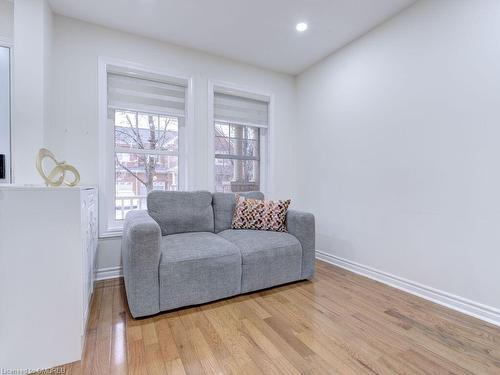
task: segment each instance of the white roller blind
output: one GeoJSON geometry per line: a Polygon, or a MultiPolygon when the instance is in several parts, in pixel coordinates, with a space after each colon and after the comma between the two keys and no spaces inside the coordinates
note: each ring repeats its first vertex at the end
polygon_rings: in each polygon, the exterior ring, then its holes
{"type": "Polygon", "coordinates": [[[112,73],[108,73],[108,108],[118,109],[177,116],[183,117],[185,114],[185,103],[186,87],[178,85],[138,78],[112,73]]]}
{"type": "Polygon", "coordinates": [[[215,121],[226,122],[234,124],[247,125],[251,126],[264,127],[268,127],[268,102],[226,94],[216,92],[214,95],[214,113],[215,121]]]}

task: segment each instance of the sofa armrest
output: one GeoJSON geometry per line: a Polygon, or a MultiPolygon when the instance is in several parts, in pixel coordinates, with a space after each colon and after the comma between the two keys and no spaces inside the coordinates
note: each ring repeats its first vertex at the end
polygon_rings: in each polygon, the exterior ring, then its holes
{"type": "Polygon", "coordinates": [[[310,279],[314,276],[315,264],[315,219],[312,214],[295,210],[288,210],[286,219],[288,232],[296,237],[302,245],[302,264],[301,279],[310,279]]]}
{"type": "Polygon", "coordinates": [[[122,253],[123,271],[128,302],[132,316],[137,317],[155,314],[159,312],[159,264],[161,253],[160,249],[161,233],[160,225],[144,210],[135,210],[128,213],[125,219],[122,240],[122,253]]]}

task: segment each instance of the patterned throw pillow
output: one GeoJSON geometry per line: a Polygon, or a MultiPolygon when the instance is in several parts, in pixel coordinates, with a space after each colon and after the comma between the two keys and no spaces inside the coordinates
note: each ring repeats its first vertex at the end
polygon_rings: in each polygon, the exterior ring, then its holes
{"type": "Polygon", "coordinates": [[[245,198],[237,195],[236,207],[234,212],[232,224],[232,229],[248,229],[287,232],[286,223],[286,214],[291,201],[290,199],[273,201],[269,200],[245,199],[245,198]]]}

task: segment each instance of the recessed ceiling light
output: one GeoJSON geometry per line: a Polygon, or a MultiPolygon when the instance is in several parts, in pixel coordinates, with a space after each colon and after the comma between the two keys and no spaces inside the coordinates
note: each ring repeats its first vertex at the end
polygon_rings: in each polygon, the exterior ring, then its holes
{"type": "Polygon", "coordinates": [[[300,32],[302,32],[306,31],[308,27],[307,23],[303,22],[301,22],[296,25],[296,30],[300,32]]]}

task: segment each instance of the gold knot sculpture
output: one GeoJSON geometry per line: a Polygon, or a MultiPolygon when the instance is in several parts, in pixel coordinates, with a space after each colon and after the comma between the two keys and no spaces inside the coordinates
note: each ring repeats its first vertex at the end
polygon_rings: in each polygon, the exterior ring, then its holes
{"type": "Polygon", "coordinates": [[[80,182],[80,176],[78,170],[72,165],[68,164],[64,161],[57,161],[55,157],[52,152],[47,149],[43,148],[39,150],[36,162],[36,167],[39,173],[45,182],[46,186],[52,186],[56,187],[64,184],[71,187],[75,186],[80,182]],[[51,171],[47,175],[43,167],[43,160],[47,158],[52,160],[55,164],[51,171]],[[66,180],[66,173],[68,172],[73,175],[73,180],[71,181],[66,180]]]}

